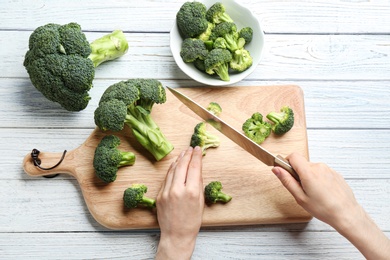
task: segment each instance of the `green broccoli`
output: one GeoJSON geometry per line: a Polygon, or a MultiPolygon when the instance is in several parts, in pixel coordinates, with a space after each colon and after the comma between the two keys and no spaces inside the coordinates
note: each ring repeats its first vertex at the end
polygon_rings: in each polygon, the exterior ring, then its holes
{"type": "Polygon", "coordinates": [[[263,116],[259,112],[255,112],[250,118],[246,120],[242,126],[242,130],[243,130],[246,136],[258,144],[261,144],[271,133],[271,124],[263,120],[263,116]]]}
{"type": "Polygon", "coordinates": [[[195,67],[196,68],[200,71],[205,72],[205,65],[204,60],[198,59],[197,59],[193,62],[195,67]]]}
{"type": "Polygon", "coordinates": [[[154,156],[156,160],[160,160],[173,150],[173,145],[169,142],[151,116],[152,108],[154,104],[163,104],[166,100],[166,93],[164,88],[158,80],[150,79],[131,79],[116,83],[108,87],[100,99],[99,104],[94,113],[95,124],[104,131],[108,130],[115,131],[121,131],[126,124],[131,128],[134,136],[144,148],[145,148],[154,156]]]}
{"type": "Polygon", "coordinates": [[[220,105],[218,103],[214,102],[210,102],[208,106],[207,105],[207,110],[211,112],[215,115],[218,116],[222,113],[222,109],[220,105]]]}
{"type": "Polygon", "coordinates": [[[214,24],[218,24],[222,22],[233,22],[233,20],[226,12],[225,6],[222,3],[218,2],[214,4],[207,10],[206,14],[206,18],[209,22],[214,24]]]}
{"type": "Polygon", "coordinates": [[[202,3],[194,1],[195,2],[185,2],[178,11],[176,15],[176,21],[179,31],[184,39],[187,38],[195,38],[197,37],[207,30],[209,24],[206,18],[206,13],[207,9],[205,5],[202,3]]]}
{"type": "Polygon", "coordinates": [[[206,151],[208,148],[217,147],[220,145],[220,141],[219,137],[215,135],[210,133],[206,128],[207,128],[207,126],[206,122],[200,122],[194,127],[194,131],[191,137],[190,146],[193,147],[199,146],[202,150],[202,154],[206,156],[206,151]]]}
{"type": "Polygon", "coordinates": [[[207,42],[209,39],[213,29],[214,29],[215,25],[212,23],[208,23],[208,25],[205,31],[198,36],[197,38],[205,42],[207,42]]]}
{"type": "Polygon", "coordinates": [[[186,38],[182,43],[180,54],[184,62],[193,62],[197,59],[199,59],[203,60],[207,57],[208,51],[203,41],[199,39],[190,38],[186,38]]]}
{"type": "Polygon", "coordinates": [[[235,71],[240,72],[244,71],[253,65],[253,60],[249,52],[245,49],[240,49],[233,52],[232,59],[230,62],[230,68],[235,71]]]}
{"type": "Polygon", "coordinates": [[[218,39],[217,37],[213,43],[213,48],[227,49],[227,44],[226,40],[222,37],[218,37],[218,39]]]}
{"type": "Polygon", "coordinates": [[[134,164],[136,159],[135,154],[131,152],[121,151],[117,148],[120,144],[120,138],[114,135],[108,135],[103,138],[98,145],[95,150],[93,162],[93,166],[95,170],[96,175],[102,180],[108,183],[116,180],[118,168],[134,164]]]}
{"type": "Polygon", "coordinates": [[[242,28],[239,32],[239,36],[240,38],[244,38],[245,40],[245,44],[247,44],[251,42],[253,38],[253,29],[250,27],[246,27],[242,28]]]}
{"type": "Polygon", "coordinates": [[[294,122],[294,114],[293,110],[289,107],[287,106],[283,106],[280,110],[280,112],[271,112],[266,116],[269,120],[273,122],[272,129],[272,130],[275,134],[280,135],[287,133],[293,126],[294,122]]]}
{"type": "Polygon", "coordinates": [[[227,202],[231,201],[232,197],[222,192],[222,183],[219,181],[213,181],[206,185],[205,188],[204,192],[205,198],[205,200],[207,204],[211,204],[219,202],[227,203],[227,202]]]}
{"type": "Polygon", "coordinates": [[[239,37],[239,33],[237,32],[237,28],[235,24],[231,22],[223,22],[217,25],[216,25],[214,29],[212,30],[212,34],[210,35],[210,39],[214,41],[219,37],[225,38],[226,42],[226,47],[232,52],[236,51],[235,50],[243,48],[245,44],[245,39],[239,37]]]}
{"type": "Polygon", "coordinates": [[[94,68],[103,62],[117,58],[125,54],[128,49],[128,43],[122,31],[117,30],[89,44],[85,35],[81,30],[81,26],[76,23],[71,23],[64,25],[50,23],[36,28],[29,38],[29,49],[26,54],[23,64],[28,72],[32,84],[48,99],[54,102],[58,102],[62,107],[69,111],[79,111],[85,109],[89,102],[90,98],[88,92],[91,88],[95,73],[94,68]]]}
{"type": "Polygon", "coordinates": [[[205,60],[205,67],[206,73],[212,75],[216,73],[221,79],[225,81],[229,81],[230,80],[229,71],[229,64],[232,59],[232,55],[231,54],[228,50],[220,49],[214,49],[210,51],[205,60]]]}
{"type": "Polygon", "coordinates": [[[152,208],[156,207],[156,201],[153,199],[149,198],[144,195],[147,191],[147,186],[143,184],[132,184],[131,186],[124,191],[123,199],[125,207],[130,209],[135,208],[141,206],[141,207],[152,208]]]}

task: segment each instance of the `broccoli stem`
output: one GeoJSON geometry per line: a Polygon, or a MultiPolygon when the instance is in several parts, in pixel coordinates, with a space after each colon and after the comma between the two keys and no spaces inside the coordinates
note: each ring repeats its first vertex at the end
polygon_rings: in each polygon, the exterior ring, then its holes
{"type": "Polygon", "coordinates": [[[283,120],[285,115],[284,113],[274,112],[270,112],[267,116],[268,119],[275,123],[277,123],[283,120]]]}
{"type": "Polygon", "coordinates": [[[129,165],[133,165],[135,162],[135,154],[131,152],[121,152],[122,158],[122,159],[119,164],[118,167],[126,166],[129,165]]]}
{"type": "Polygon", "coordinates": [[[225,203],[230,201],[232,198],[232,197],[224,193],[220,192],[219,192],[217,196],[217,200],[220,201],[225,202],[225,203]]]}
{"type": "Polygon", "coordinates": [[[148,115],[137,113],[138,118],[131,114],[128,114],[126,117],[125,122],[132,130],[135,137],[140,143],[146,149],[154,156],[157,161],[159,161],[173,150],[173,146],[167,139],[160,130],[152,119],[150,115],[148,115]]]}
{"type": "Polygon", "coordinates": [[[142,199],[142,201],[138,203],[138,204],[142,206],[151,208],[156,206],[156,204],[155,200],[144,196],[142,199]]]}
{"type": "Polygon", "coordinates": [[[117,58],[123,55],[127,52],[128,48],[128,43],[125,36],[122,31],[116,30],[111,33],[100,38],[92,42],[90,45],[92,51],[88,58],[91,59],[95,68],[105,61],[112,60],[117,58]]]}
{"type": "Polygon", "coordinates": [[[217,73],[221,79],[225,81],[229,81],[230,79],[228,71],[228,63],[224,63],[214,68],[215,73],[217,73]]]}

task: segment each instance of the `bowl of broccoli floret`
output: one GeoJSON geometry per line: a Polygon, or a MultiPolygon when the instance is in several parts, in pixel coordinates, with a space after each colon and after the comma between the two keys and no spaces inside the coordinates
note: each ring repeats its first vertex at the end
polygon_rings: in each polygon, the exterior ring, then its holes
{"type": "Polygon", "coordinates": [[[249,9],[232,0],[205,0],[201,1],[188,1],[181,5],[176,14],[175,21],[170,33],[170,46],[173,57],[176,63],[185,74],[194,80],[207,85],[218,86],[229,85],[239,82],[253,72],[260,61],[264,43],[264,34],[256,17],[249,9]]]}

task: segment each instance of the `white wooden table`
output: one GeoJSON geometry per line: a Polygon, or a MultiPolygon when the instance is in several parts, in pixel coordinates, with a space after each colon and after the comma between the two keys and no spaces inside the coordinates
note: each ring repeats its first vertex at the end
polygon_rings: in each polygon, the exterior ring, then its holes
{"type": "MultiPolygon", "coordinates": [[[[200,86],[179,70],[172,57],[169,47],[169,31],[174,22],[175,14],[184,1],[167,0],[127,1],[71,0],[67,1],[33,0],[0,0],[0,172],[0,259],[153,259],[159,238],[159,230],[113,232],[100,226],[89,213],[76,180],[65,175],[52,179],[28,177],[22,170],[22,158],[34,148],[57,152],[78,147],[94,129],[93,112],[104,89],[113,82],[133,77],[157,78],[169,86],[200,86]],[[69,113],[54,103],[48,102],[31,84],[22,63],[28,44],[28,37],[36,27],[50,22],[64,24],[73,21],[79,23],[90,41],[114,29],[123,29],[130,43],[129,52],[119,60],[97,69],[91,101],[87,109],[78,113],[69,113]]],[[[261,62],[250,76],[236,85],[243,86],[275,84],[296,84],[302,87],[305,97],[310,157],[312,161],[324,161],[342,174],[353,189],[358,200],[386,234],[390,235],[390,4],[387,0],[365,1],[276,1],[242,0],[258,17],[266,35],[266,49],[261,62]]],[[[346,240],[326,224],[314,219],[307,224],[299,224],[206,228],[200,231],[193,259],[361,259],[359,252],[346,240]]]]}

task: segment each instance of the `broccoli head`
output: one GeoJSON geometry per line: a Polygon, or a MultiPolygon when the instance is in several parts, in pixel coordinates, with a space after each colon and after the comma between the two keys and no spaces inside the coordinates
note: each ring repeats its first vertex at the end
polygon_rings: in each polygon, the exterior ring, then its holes
{"type": "Polygon", "coordinates": [[[245,40],[244,38],[240,38],[235,23],[229,22],[223,22],[217,25],[216,25],[212,32],[210,36],[210,39],[214,41],[219,37],[225,38],[226,42],[226,48],[233,52],[238,49],[239,49],[243,48],[245,44],[245,40]]]}
{"type": "Polygon", "coordinates": [[[114,135],[108,135],[103,138],[100,142],[95,150],[93,162],[93,166],[95,170],[96,175],[102,180],[107,183],[115,181],[117,177],[118,168],[125,166],[134,164],[136,158],[134,153],[130,152],[121,151],[117,148],[120,144],[120,138],[114,135]]]}
{"type": "Polygon", "coordinates": [[[239,32],[239,36],[240,38],[244,38],[245,42],[245,44],[247,44],[251,42],[253,38],[253,29],[250,27],[246,27],[242,28],[239,32]]]}
{"type": "Polygon", "coordinates": [[[29,41],[29,49],[26,54],[23,64],[28,72],[32,84],[48,99],[54,102],[58,102],[62,107],[69,111],[79,111],[85,109],[89,102],[90,98],[88,92],[91,88],[95,73],[94,68],[105,61],[117,58],[126,53],[128,48],[128,43],[122,31],[115,31],[108,35],[89,44],[80,26],[76,23],[71,23],[64,25],[50,23],[36,28],[30,36],[29,41]]]}
{"type": "Polygon", "coordinates": [[[233,22],[233,20],[226,12],[225,6],[222,3],[218,2],[214,4],[207,10],[206,14],[206,18],[209,22],[214,24],[218,24],[222,22],[233,22]]]}
{"type": "Polygon", "coordinates": [[[150,152],[154,156],[156,160],[160,160],[173,150],[173,145],[169,142],[151,116],[152,108],[154,104],[163,104],[166,100],[166,93],[164,88],[158,80],[150,79],[130,79],[130,80],[118,82],[108,87],[101,97],[99,104],[94,114],[95,124],[104,131],[108,130],[115,131],[121,131],[124,127],[124,125],[128,125],[131,129],[134,136],[144,148],[150,152]]]}
{"type": "Polygon", "coordinates": [[[219,202],[226,203],[230,201],[231,201],[232,197],[222,192],[222,183],[219,181],[213,181],[206,185],[205,188],[204,192],[205,196],[205,200],[207,204],[211,204],[219,202]]]}
{"type": "Polygon", "coordinates": [[[202,150],[202,154],[206,156],[206,151],[208,148],[217,147],[220,145],[220,141],[219,137],[215,135],[210,133],[206,128],[207,128],[207,126],[206,122],[200,122],[194,127],[194,131],[191,137],[190,146],[193,147],[199,146],[202,150]]]}
{"type": "Polygon", "coordinates": [[[149,198],[144,195],[147,191],[147,187],[143,184],[134,184],[127,188],[124,192],[123,199],[125,207],[130,209],[138,207],[154,208],[156,205],[156,203],[154,199],[149,198]]]}
{"type": "Polygon", "coordinates": [[[195,38],[202,34],[202,33],[206,31],[209,25],[206,16],[207,7],[202,3],[194,1],[195,2],[185,2],[178,11],[176,15],[176,22],[179,30],[183,38],[195,38]]]}
{"type": "Polygon", "coordinates": [[[294,122],[294,114],[293,110],[289,107],[287,106],[283,106],[280,110],[280,112],[271,112],[266,116],[269,120],[273,122],[272,129],[272,130],[275,134],[280,135],[287,133],[293,126],[294,122]]]}
{"type": "Polygon", "coordinates": [[[180,54],[184,62],[193,62],[197,59],[199,59],[204,60],[208,54],[208,50],[206,48],[205,44],[202,40],[198,39],[190,38],[186,38],[182,43],[180,54]]]}
{"type": "Polygon", "coordinates": [[[240,72],[244,71],[253,65],[253,60],[249,52],[245,49],[239,49],[235,51],[232,56],[232,60],[230,62],[230,68],[235,71],[240,72]]]}
{"type": "Polygon", "coordinates": [[[225,81],[229,81],[230,80],[229,71],[229,64],[232,59],[232,55],[231,55],[230,51],[222,49],[212,49],[214,50],[210,51],[205,60],[205,67],[206,73],[210,74],[211,75],[216,73],[221,79],[225,81]]]}
{"type": "Polygon", "coordinates": [[[243,130],[246,136],[258,144],[261,144],[271,133],[271,124],[263,120],[263,116],[259,112],[255,112],[251,117],[251,118],[247,119],[242,126],[242,130],[243,130]]]}
{"type": "Polygon", "coordinates": [[[215,115],[218,116],[222,113],[222,109],[220,105],[216,102],[210,102],[208,106],[207,105],[207,110],[211,112],[215,115]]]}

